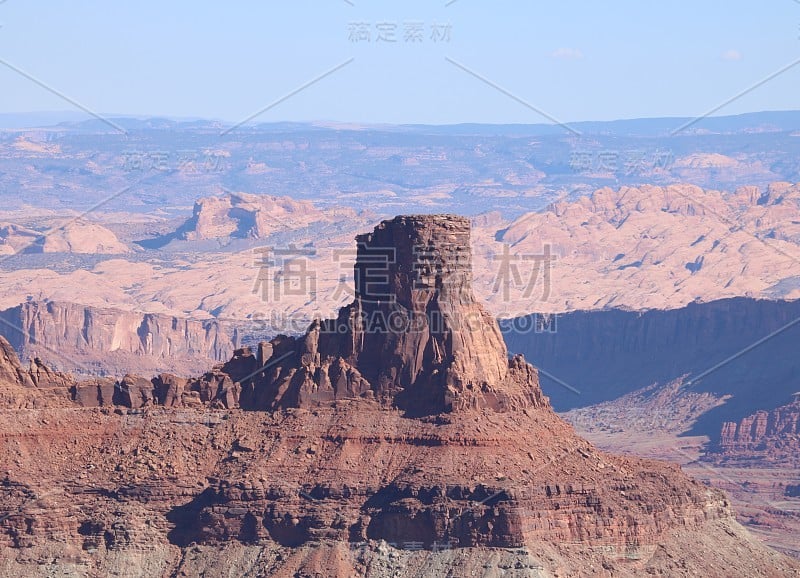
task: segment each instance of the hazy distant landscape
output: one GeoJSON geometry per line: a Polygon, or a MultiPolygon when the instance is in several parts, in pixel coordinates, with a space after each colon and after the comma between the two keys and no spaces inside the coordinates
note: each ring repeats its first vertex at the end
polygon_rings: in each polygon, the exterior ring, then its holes
{"type": "Polygon", "coordinates": [[[103,200],[104,211],[125,209],[139,213],[184,214],[197,198],[228,190],[312,200],[321,206],[361,207],[366,197],[379,212],[458,210],[470,214],[499,210],[508,218],[539,208],[556,199],[573,199],[604,186],[687,183],[711,189],[732,190],[744,185],[765,186],[772,181],[797,181],[800,135],[797,131],[798,112],[756,114],[702,120],[676,134],[670,134],[692,119],[662,119],[575,124],[576,135],[548,125],[491,125],[364,127],[282,123],[231,128],[220,122],[116,119],[119,131],[96,119],[34,129],[4,129],[0,134],[3,194],[8,196],[7,207],[21,207],[24,203],[53,210],[84,210],[103,200]]]}

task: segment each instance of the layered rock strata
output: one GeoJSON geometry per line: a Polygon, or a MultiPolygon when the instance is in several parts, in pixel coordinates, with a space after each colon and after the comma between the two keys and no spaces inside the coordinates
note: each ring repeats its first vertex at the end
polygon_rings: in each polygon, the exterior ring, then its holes
{"type": "MultiPolygon", "coordinates": [[[[128,409],[105,407],[0,412],[0,455],[5,456],[0,489],[0,572],[34,576],[50,570],[85,575],[256,575],[301,576],[550,575],[798,575],[800,566],[750,539],[732,519],[727,497],[684,476],[678,466],[599,452],[554,414],[540,390],[536,371],[520,357],[508,358],[496,324],[471,297],[467,222],[461,218],[438,216],[399,217],[358,238],[357,297],[335,320],[315,322],[303,338],[280,337],[254,351],[241,349],[229,362],[192,381],[165,374],[151,381],[129,376],[117,383],[128,409]],[[393,315],[405,323],[382,324],[393,315]]],[[[38,390],[10,353],[1,373],[19,389],[38,390]]]]}
{"type": "Polygon", "coordinates": [[[769,411],[764,410],[758,411],[738,422],[726,422],[722,427],[718,442],[711,450],[709,459],[716,460],[737,461],[754,464],[782,464],[800,466],[800,393],[796,393],[792,402],[769,411]]]}
{"type": "Polygon", "coordinates": [[[161,371],[188,374],[205,365],[229,359],[238,345],[238,334],[214,320],[184,319],[166,315],[126,311],[110,308],[100,308],[65,302],[43,302],[31,301],[0,312],[0,335],[4,336],[25,357],[47,356],[52,364],[65,370],[96,374],[153,373],[161,371]]]}
{"type": "Polygon", "coordinates": [[[507,351],[495,319],[474,299],[471,286],[470,225],[466,218],[439,215],[399,217],[382,223],[371,233],[357,236],[358,252],[355,268],[356,294],[354,303],[341,309],[336,319],[314,321],[304,338],[281,337],[271,342],[271,357],[264,360],[262,372],[257,366],[242,383],[242,406],[257,409],[300,407],[336,399],[365,397],[387,407],[398,407],[412,414],[428,414],[486,407],[499,410],[547,405],[538,387],[531,387],[532,369],[520,359],[508,360],[507,351]]]}

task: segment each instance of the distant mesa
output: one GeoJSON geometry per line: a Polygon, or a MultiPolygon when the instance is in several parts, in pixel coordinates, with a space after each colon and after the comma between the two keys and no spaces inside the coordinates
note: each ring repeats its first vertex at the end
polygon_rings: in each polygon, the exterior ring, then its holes
{"type": "Polygon", "coordinates": [[[204,241],[213,240],[228,241],[234,239],[252,240],[265,239],[276,233],[283,233],[308,227],[313,224],[333,222],[337,220],[354,220],[358,218],[358,212],[348,208],[338,208],[334,210],[322,210],[309,201],[296,200],[287,196],[279,197],[267,195],[233,192],[218,196],[202,197],[195,202],[192,216],[174,232],[157,238],[137,242],[145,248],[160,248],[174,240],[185,241],[204,241]]]}
{"type": "Polygon", "coordinates": [[[218,197],[207,197],[199,199],[194,206],[193,216],[178,230],[178,238],[185,240],[201,240],[227,238],[246,238],[263,239],[276,231],[303,226],[311,222],[325,220],[325,214],[319,210],[309,201],[297,201],[289,197],[279,197],[242,193],[228,193],[218,197]]]}
{"type": "Polygon", "coordinates": [[[119,240],[113,232],[99,224],[82,219],[73,219],[66,222],[55,222],[45,229],[37,230],[11,223],[0,223],[0,254],[10,255],[20,253],[24,254],[39,253],[117,254],[129,253],[131,249],[119,240]]]}
{"type": "Polygon", "coordinates": [[[737,167],[740,164],[734,158],[716,153],[695,153],[675,160],[675,168],[698,169],[707,169],[711,168],[722,169],[729,169],[737,167]]]}

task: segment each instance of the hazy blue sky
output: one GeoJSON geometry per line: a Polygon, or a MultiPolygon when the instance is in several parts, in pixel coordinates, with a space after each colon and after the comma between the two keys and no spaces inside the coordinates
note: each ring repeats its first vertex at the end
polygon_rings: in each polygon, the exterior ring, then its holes
{"type": "MultiPolygon", "coordinates": [[[[466,122],[540,123],[547,119],[447,61],[448,57],[553,117],[566,121],[702,114],[800,58],[800,0],[737,1],[709,0],[658,2],[643,0],[520,2],[477,0],[433,1],[306,0],[247,2],[48,0],[6,0],[0,4],[0,59],[95,111],[147,115],[196,116],[239,121],[351,58],[348,64],[258,117],[259,121],[294,120],[445,123],[466,122]],[[413,21],[422,24],[422,41],[405,41],[413,21]],[[381,25],[395,32],[396,43],[377,41],[381,25]],[[370,41],[352,41],[350,28],[369,32],[370,41]]],[[[0,112],[67,110],[74,107],[6,66],[0,66],[0,112]]],[[[718,114],[800,108],[800,64],[722,109],[718,114]]]]}

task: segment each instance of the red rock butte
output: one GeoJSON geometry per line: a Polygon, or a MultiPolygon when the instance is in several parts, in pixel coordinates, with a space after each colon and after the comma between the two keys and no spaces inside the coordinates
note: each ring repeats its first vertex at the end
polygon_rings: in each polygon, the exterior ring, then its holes
{"type": "Polygon", "coordinates": [[[337,319],[315,321],[304,338],[280,337],[263,348],[259,356],[247,362],[247,351],[240,352],[242,362],[232,372],[242,386],[240,406],[252,409],[299,407],[346,398],[363,397],[379,401],[382,405],[402,408],[412,416],[484,407],[500,410],[548,404],[532,379],[533,369],[520,359],[510,360],[496,320],[474,299],[471,286],[470,224],[467,218],[449,215],[401,216],[381,223],[372,233],[358,236],[355,270],[355,302],[341,309],[337,319]]]}
{"type": "Polygon", "coordinates": [[[798,564],[756,542],[734,521],[726,495],[686,477],[677,465],[599,452],[553,412],[540,390],[536,370],[520,357],[509,359],[496,322],[472,297],[470,283],[469,222],[460,216],[399,216],[358,237],[356,298],[334,319],[314,322],[303,337],[279,337],[253,351],[244,349],[200,378],[187,379],[169,375],[80,383],[37,362],[25,371],[8,343],[0,339],[0,404],[15,409],[0,411],[0,575],[37,576],[39,560],[65,572],[81,575],[204,575],[337,576],[504,575],[506,569],[555,575],[797,575],[798,564]]]}

